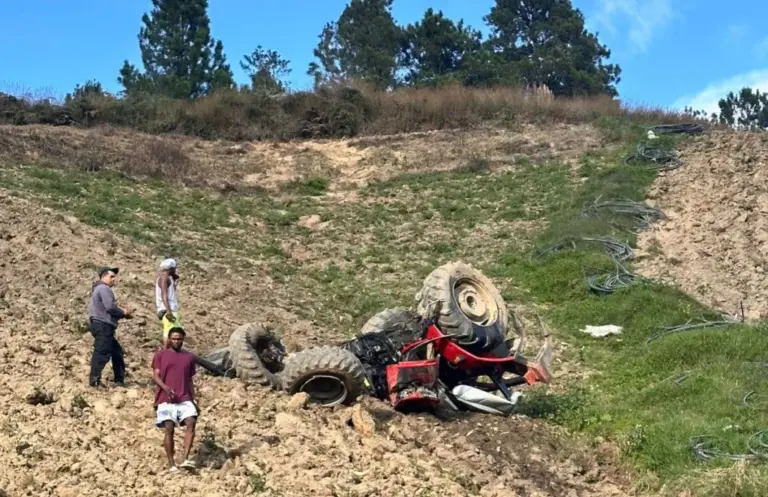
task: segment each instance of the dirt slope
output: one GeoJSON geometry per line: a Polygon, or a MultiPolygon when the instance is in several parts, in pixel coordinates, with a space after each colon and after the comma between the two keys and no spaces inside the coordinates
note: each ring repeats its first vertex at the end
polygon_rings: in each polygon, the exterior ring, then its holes
{"type": "Polygon", "coordinates": [[[223,190],[235,188],[253,188],[278,189],[289,183],[318,177],[329,180],[329,191],[357,186],[409,172],[448,170],[468,166],[472,156],[481,157],[490,168],[504,169],[522,160],[531,161],[549,158],[574,162],[583,152],[606,145],[596,129],[587,125],[552,125],[545,129],[529,124],[521,124],[515,129],[487,128],[467,130],[409,133],[390,136],[372,136],[354,139],[276,143],[209,141],[182,136],[153,136],[130,130],[110,128],[81,129],[40,126],[0,126],[0,157],[7,157],[17,162],[46,162],[85,170],[114,169],[130,175],[151,176],[192,185],[207,185],[223,190]]]}
{"type": "MultiPolygon", "coordinates": [[[[241,381],[197,376],[202,412],[195,452],[201,469],[198,474],[167,475],[160,431],[153,427],[152,388],[148,365],[160,331],[152,309],[152,287],[156,263],[144,248],[0,192],[0,394],[0,487],[8,496],[172,496],[218,496],[243,495],[328,496],[622,496],[622,479],[609,449],[575,445],[546,424],[525,419],[465,416],[440,421],[431,416],[399,415],[380,403],[368,401],[355,430],[349,423],[351,408],[328,410],[289,405],[290,398],[245,386],[241,381]],[[94,266],[111,262],[124,268],[116,290],[119,300],[138,307],[137,316],[119,328],[129,372],[128,387],[101,392],[90,390],[86,383],[92,339],[83,326],[94,266]],[[30,403],[37,389],[51,397],[30,403]]],[[[288,337],[306,343],[317,330],[274,304],[282,288],[259,281],[257,273],[244,274],[235,267],[182,268],[180,295],[191,332],[190,347],[203,351],[224,341],[234,327],[257,317],[280,323],[288,337]]],[[[104,379],[111,379],[108,365],[104,379]]]]}
{"type": "Polygon", "coordinates": [[[647,254],[646,259],[637,263],[641,274],[670,281],[704,303],[729,314],[736,314],[742,301],[746,318],[751,320],[768,318],[768,281],[765,276],[768,244],[768,138],[765,134],[715,131],[695,138],[681,149],[680,154],[684,167],[660,175],[649,193],[649,200],[661,208],[667,217],[641,236],[639,245],[647,254]]]}

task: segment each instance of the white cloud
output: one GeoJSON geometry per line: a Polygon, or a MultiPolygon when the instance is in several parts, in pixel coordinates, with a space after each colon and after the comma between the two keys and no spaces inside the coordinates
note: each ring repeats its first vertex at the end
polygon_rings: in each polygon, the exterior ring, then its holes
{"type": "Polygon", "coordinates": [[[597,0],[598,10],[596,17],[597,21],[608,29],[611,33],[616,34],[617,30],[615,23],[618,18],[624,17],[629,25],[629,38],[635,48],[641,51],[646,51],[658,30],[670,23],[678,15],[672,7],[673,0],[597,0]]]}
{"type": "Polygon", "coordinates": [[[736,93],[744,87],[750,87],[753,89],[758,89],[762,92],[768,92],[768,69],[762,69],[736,75],[727,79],[713,83],[709,85],[697,94],[690,95],[679,98],[671,107],[682,110],[686,106],[691,107],[695,110],[704,110],[708,115],[714,112],[719,114],[719,109],[718,102],[730,92],[736,93]]]}

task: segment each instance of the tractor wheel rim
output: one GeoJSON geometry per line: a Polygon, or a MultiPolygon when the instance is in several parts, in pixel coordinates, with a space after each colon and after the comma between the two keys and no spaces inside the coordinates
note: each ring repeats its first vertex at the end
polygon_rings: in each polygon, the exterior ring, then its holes
{"type": "Polygon", "coordinates": [[[346,385],[338,377],[327,375],[316,375],[304,382],[299,391],[307,393],[312,400],[326,406],[332,406],[340,404],[346,399],[348,392],[346,385]]]}
{"type": "Polygon", "coordinates": [[[462,312],[474,323],[485,326],[492,323],[496,320],[498,313],[498,309],[490,293],[483,285],[472,279],[461,279],[454,286],[454,296],[462,312]]]}

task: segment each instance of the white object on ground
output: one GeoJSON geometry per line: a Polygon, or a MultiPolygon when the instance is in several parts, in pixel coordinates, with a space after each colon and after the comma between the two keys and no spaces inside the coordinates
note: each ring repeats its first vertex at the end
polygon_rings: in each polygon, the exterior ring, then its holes
{"type": "Polygon", "coordinates": [[[621,334],[623,329],[621,326],[613,325],[608,325],[596,326],[588,325],[580,331],[587,333],[596,338],[604,337],[610,334],[621,334]]]}
{"type": "MultiPolygon", "coordinates": [[[[518,400],[521,395],[519,391],[512,392],[511,402],[504,397],[495,395],[477,388],[465,385],[458,385],[451,390],[457,401],[470,410],[505,416],[510,414],[514,409],[518,400]]],[[[460,409],[444,395],[441,388],[441,400],[456,410],[460,409]]]]}

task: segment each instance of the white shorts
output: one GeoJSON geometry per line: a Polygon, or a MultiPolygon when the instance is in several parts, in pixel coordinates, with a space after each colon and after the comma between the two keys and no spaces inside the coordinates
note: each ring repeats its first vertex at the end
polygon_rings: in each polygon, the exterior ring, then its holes
{"type": "Polygon", "coordinates": [[[156,426],[162,429],[165,421],[174,421],[177,426],[181,426],[181,424],[186,418],[199,415],[193,402],[189,401],[176,404],[170,403],[162,403],[157,406],[156,415],[156,426]]]}

